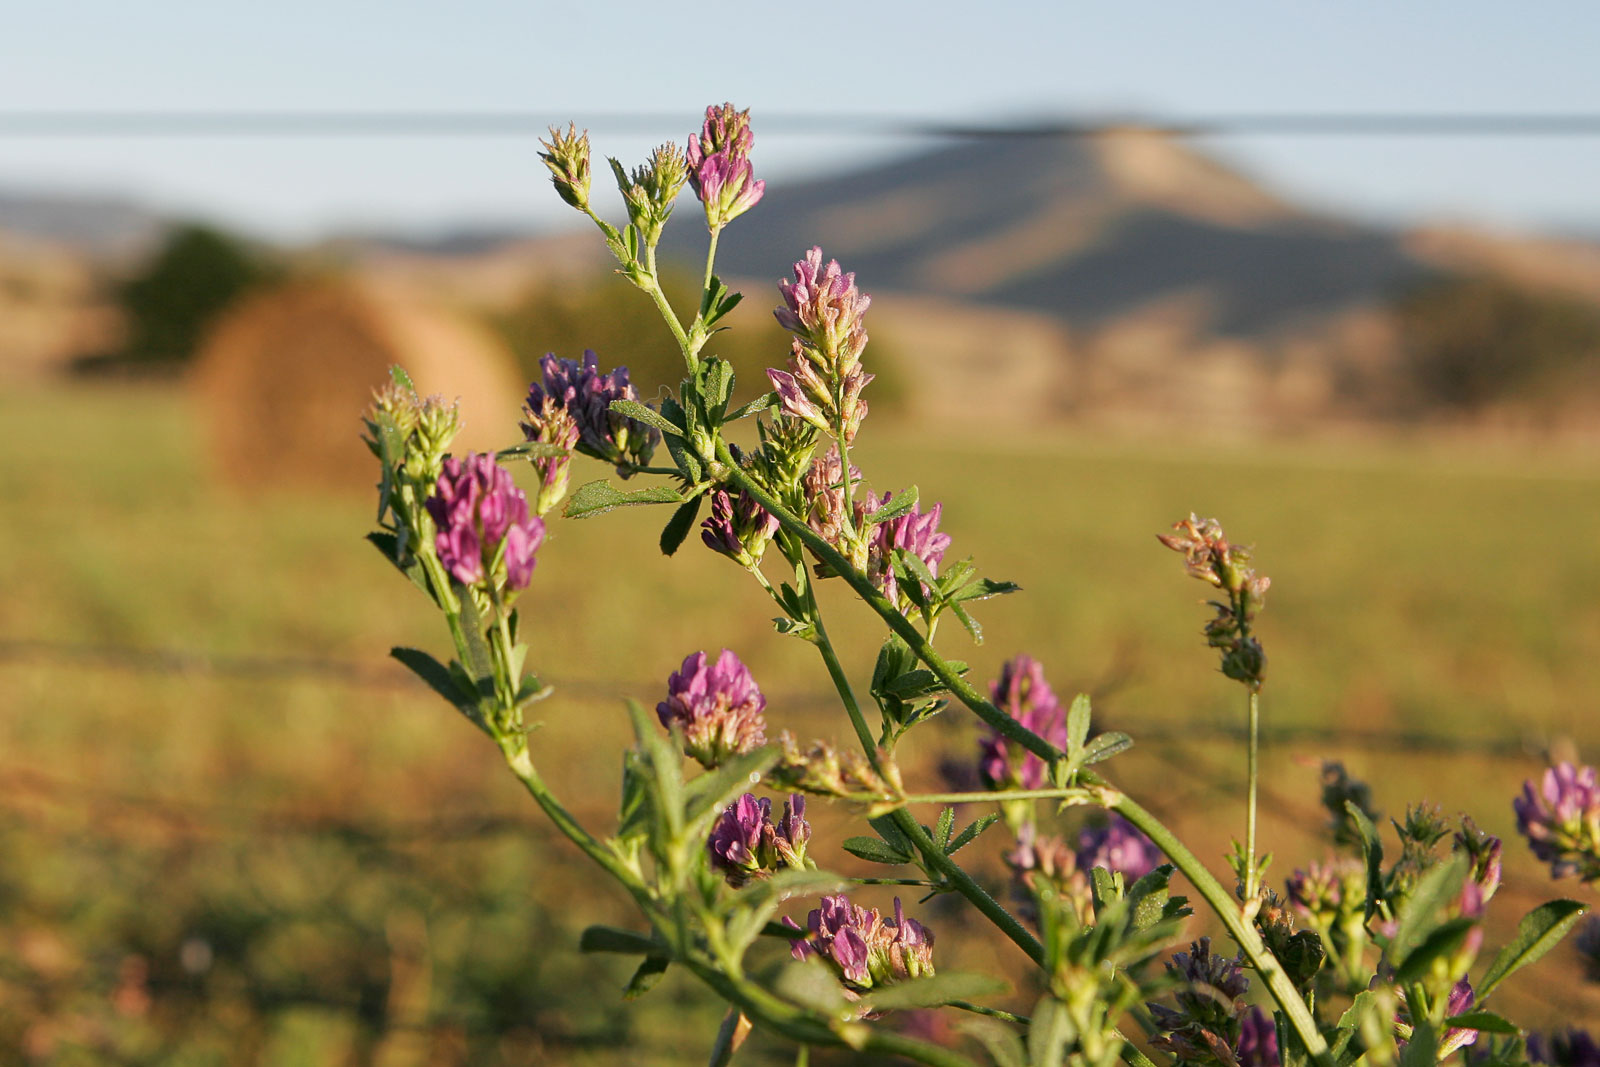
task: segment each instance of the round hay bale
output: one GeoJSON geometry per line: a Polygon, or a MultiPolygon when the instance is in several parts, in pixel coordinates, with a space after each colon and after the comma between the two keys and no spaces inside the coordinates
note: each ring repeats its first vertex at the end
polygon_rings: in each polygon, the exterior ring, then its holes
{"type": "Polygon", "coordinates": [[[394,363],[405,366],[422,394],[437,393],[460,400],[464,429],[455,450],[502,448],[518,439],[517,415],[524,389],[514,376],[512,355],[486,328],[407,289],[361,281],[296,281],[249,297],[222,315],[197,357],[191,384],[203,412],[213,464],[226,481],[239,486],[308,486],[369,491],[376,477],[375,461],[360,440],[360,415],[394,363]]]}

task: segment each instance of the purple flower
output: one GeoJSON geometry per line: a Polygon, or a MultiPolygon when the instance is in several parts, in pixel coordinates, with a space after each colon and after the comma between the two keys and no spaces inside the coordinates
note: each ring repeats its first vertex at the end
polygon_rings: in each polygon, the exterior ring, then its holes
{"type": "Polygon", "coordinates": [[[609,409],[613,400],[639,401],[639,393],[629,381],[627,367],[619,367],[604,376],[598,372],[598,356],[591,350],[586,350],[581,361],[560,359],[550,352],[540,362],[542,380],[531,383],[524,411],[526,421],[521,425],[527,440],[563,444],[551,431],[550,411],[562,408],[577,426],[576,450],[615,465],[624,477],[632,473],[631,467],[646,465],[660,438],[658,430],[609,409]]]}
{"type": "Polygon", "coordinates": [[[1531,1062],[1548,1064],[1552,1067],[1600,1067],[1600,1047],[1587,1031],[1576,1028],[1571,1028],[1564,1032],[1552,1032],[1548,1035],[1530,1034],[1527,1039],[1527,1054],[1531,1062]]]}
{"type": "Polygon", "coordinates": [[[804,798],[793,794],[786,803],[781,820],[775,825],[771,816],[771,800],[746,793],[726,808],[712,829],[708,843],[711,866],[723,872],[731,885],[741,886],[753,879],[764,878],[779,868],[803,869],[805,865],[805,848],[810,836],[810,828],[804,817],[804,798]]]}
{"type": "Polygon", "coordinates": [[[835,259],[823,266],[821,247],[814,247],[793,268],[794,282],[781,281],[778,287],[786,305],[773,311],[777,321],[814,352],[823,370],[839,377],[845,377],[856,365],[868,340],[863,318],[872,300],[856,286],[854,273],[844,273],[835,259]]]}
{"type": "MultiPolygon", "coordinates": [[[[806,937],[791,942],[791,953],[797,961],[816,955],[834,966],[846,984],[858,990],[933,974],[932,952],[933,936],[922,924],[905,916],[900,899],[895,898],[893,919],[884,918],[877,909],[867,909],[852,904],[848,897],[843,894],[821,898],[820,907],[809,912],[806,937]]],[[[785,924],[796,930],[799,926],[786,918],[785,924]]]]}
{"type": "Polygon", "coordinates": [[[1057,899],[1074,909],[1082,926],[1093,925],[1092,895],[1086,875],[1078,869],[1074,852],[1059,836],[1039,836],[1035,825],[1029,821],[1019,827],[1016,846],[1002,857],[1014,875],[1014,895],[1025,918],[1037,924],[1040,920],[1037,892],[1047,887],[1053,890],[1057,899]]]}
{"type": "Polygon", "coordinates": [[[758,566],[768,544],[779,528],[779,522],[747,493],[741,492],[736,501],[724,490],[716,490],[712,497],[711,516],[702,523],[702,539],[708,547],[733,559],[749,569],[758,566]]]}
{"type": "Polygon", "coordinates": [[[749,154],[753,146],[753,134],[750,128],[748,110],[738,112],[731,103],[707,106],[701,133],[690,139],[687,148],[688,181],[705,207],[709,227],[714,232],[755,205],[764,193],[765,181],[754,180],[749,154]]]}
{"type": "Polygon", "coordinates": [[[535,564],[535,555],[544,537],[543,521],[529,516],[526,497],[491,455],[471,454],[464,459],[446,458],[433,494],[425,504],[437,528],[435,548],[443,567],[462,585],[489,584],[517,589],[526,588],[535,564]]]}
{"type": "MultiPolygon", "coordinates": [[[[1440,1038],[1437,1059],[1442,1061],[1461,1048],[1476,1043],[1479,1031],[1461,1027],[1454,1027],[1446,1030],[1440,1038]]],[[[1446,1018],[1463,1014],[1471,1010],[1475,1000],[1475,994],[1467,979],[1463,978],[1454,985],[1448,997],[1446,1012],[1446,1018]]],[[[1403,1034],[1410,1035],[1412,1023],[1403,988],[1396,986],[1395,991],[1401,1004],[1395,1018],[1403,1034]]],[[[1397,1043],[1402,1050],[1409,1042],[1407,1038],[1403,1038],[1397,1043]]]]}
{"type": "MultiPolygon", "coordinates": [[[[993,702],[1027,729],[1059,748],[1067,743],[1065,715],[1045,677],[1042,664],[1024,653],[1004,664],[999,679],[990,687],[993,702]]],[[[992,788],[1001,789],[1019,786],[1026,789],[1042,788],[1046,784],[1047,766],[1040,757],[1019,747],[1014,755],[1003,735],[993,732],[980,742],[980,772],[992,788]],[[1020,753],[1020,766],[1014,761],[1020,753]]]]}
{"type": "Polygon", "coordinates": [[[1519,831],[1527,838],[1536,858],[1550,864],[1553,878],[1577,873],[1586,883],[1600,879],[1600,789],[1593,766],[1576,767],[1569,763],[1562,763],[1545,771],[1536,791],[1534,780],[1526,782],[1521,796],[1513,801],[1519,831]]]}
{"type": "Polygon", "coordinates": [[[1462,828],[1454,835],[1455,849],[1467,853],[1472,862],[1470,876],[1482,891],[1483,900],[1487,902],[1494,895],[1500,884],[1502,876],[1502,858],[1503,844],[1500,838],[1479,829],[1470,817],[1462,816],[1462,828]]]}
{"type": "MultiPolygon", "coordinates": [[[[868,575],[892,603],[901,606],[900,590],[894,567],[894,550],[901,549],[920,560],[932,575],[937,576],[939,565],[952,540],[949,535],[937,530],[943,505],[936,504],[925,514],[915,505],[903,515],[874,525],[869,550],[868,575]]],[[[874,511],[893,498],[888,493],[870,509],[874,511]]]]}
{"type": "Polygon", "coordinates": [[[527,408],[524,413],[527,421],[522,424],[527,439],[563,450],[555,455],[529,454],[529,459],[541,483],[535,493],[534,510],[541,517],[562,500],[568,489],[572,450],[579,440],[579,428],[571,412],[557,403],[554,397],[546,393],[538,410],[527,408]]]}
{"type": "Polygon", "coordinates": [[[1240,1019],[1246,1008],[1242,999],[1250,984],[1235,960],[1211,954],[1209,937],[1191,943],[1190,952],[1178,952],[1165,964],[1168,975],[1183,985],[1175,995],[1176,1009],[1153,1003],[1147,1005],[1153,1020],[1163,1033],[1152,1039],[1152,1046],[1174,1053],[1183,1062],[1231,1064],[1235,1061],[1234,1048],[1240,1039],[1240,1019]]]}
{"type": "Polygon", "coordinates": [[[1365,873],[1359,862],[1351,860],[1337,860],[1326,864],[1313,863],[1306,869],[1296,869],[1286,880],[1286,895],[1296,911],[1325,931],[1342,918],[1348,918],[1364,905],[1365,873]]]}
{"type": "Polygon", "coordinates": [[[1120,815],[1113,814],[1103,827],[1084,828],[1079,835],[1077,857],[1078,867],[1086,871],[1102,867],[1113,873],[1122,873],[1130,883],[1147,874],[1162,862],[1162,854],[1150,839],[1120,815]]]}
{"type": "Polygon", "coordinates": [[[1272,1016],[1257,1006],[1251,1008],[1241,1021],[1237,1052],[1239,1067],[1282,1067],[1278,1045],[1276,1027],[1272,1016]]]}
{"type": "Polygon", "coordinates": [[[731,650],[724,649],[713,666],[702,651],[687,656],[679,670],[669,677],[667,699],[657,704],[657,713],[664,727],[678,726],[683,733],[685,751],[710,770],[733,756],[758,748],[765,741],[763,713],[766,702],[747,668],[731,650]]]}
{"type": "Polygon", "coordinates": [[[725,809],[711,832],[708,845],[713,868],[724,870],[737,885],[763,868],[761,853],[764,838],[771,832],[771,800],[746,793],[725,809]]]}

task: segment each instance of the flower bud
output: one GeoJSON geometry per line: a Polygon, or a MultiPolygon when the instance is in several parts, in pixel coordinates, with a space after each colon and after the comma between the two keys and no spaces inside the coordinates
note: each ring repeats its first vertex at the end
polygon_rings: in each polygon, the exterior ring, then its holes
{"type": "Polygon", "coordinates": [[[715,551],[727,555],[746,568],[753,569],[758,567],[768,544],[779,528],[779,522],[746,492],[740,492],[736,502],[726,491],[718,490],[713,493],[711,516],[702,523],[704,543],[715,551]]]}
{"type": "Polygon", "coordinates": [[[754,750],[765,741],[763,714],[766,702],[749,671],[732,651],[724,649],[715,663],[709,665],[705,652],[696,652],[685,659],[679,671],[673,673],[668,680],[668,696],[656,709],[663,727],[677,726],[682,730],[685,752],[711,770],[734,756],[754,750]]]}
{"type": "Polygon", "coordinates": [[[565,134],[556,126],[549,127],[550,139],[539,142],[547,149],[539,155],[552,174],[552,182],[561,198],[571,206],[581,210],[587,210],[590,190],[590,147],[587,129],[581,135],[576,131],[575,124],[570,124],[565,134]]]}
{"type": "Polygon", "coordinates": [[[690,139],[685,157],[688,181],[704,205],[709,229],[714,233],[758,203],[764,193],[765,183],[754,179],[749,154],[753,146],[753,134],[750,129],[748,110],[736,111],[731,103],[707,108],[701,134],[690,139]]]}

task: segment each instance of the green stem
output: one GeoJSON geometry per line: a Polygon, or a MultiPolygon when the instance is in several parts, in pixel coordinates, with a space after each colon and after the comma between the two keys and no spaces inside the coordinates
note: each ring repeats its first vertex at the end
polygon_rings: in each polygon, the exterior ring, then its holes
{"type": "MultiPolygon", "coordinates": [[[[1059,751],[989,702],[959,676],[927,642],[919,631],[828,543],[763,490],[734,461],[725,444],[719,443],[718,454],[728,468],[729,477],[789,529],[849,584],[909,646],[944,685],[955,696],[996,731],[1052,763],[1060,757],[1059,751]]],[[[1235,901],[1187,848],[1150,813],[1121,793],[1107,805],[1144,831],[1188,878],[1227,927],[1259,973],[1319,1067],[1332,1067],[1333,1059],[1309,1011],[1276,959],[1267,951],[1252,926],[1244,921],[1235,901]]],[[[1038,941],[1022,929],[1023,938],[1037,947],[1038,941]]],[[[921,832],[915,820],[906,815],[904,820],[921,832]]],[[[1013,936],[1013,940],[1026,948],[1025,942],[1013,936]]]]}
{"type": "Polygon", "coordinates": [[[1259,693],[1252,687],[1248,693],[1248,733],[1247,766],[1248,788],[1246,823],[1246,844],[1245,897],[1247,901],[1256,899],[1259,888],[1258,882],[1259,874],[1256,865],[1256,848],[1259,724],[1259,693]]]}
{"type": "Polygon", "coordinates": [[[902,798],[905,804],[952,804],[998,802],[1014,800],[1055,799],[1076,799],[1091,803],[1094,798],[1090,791],[1080,788],[1061,789],[1013,790],[986,792],[958,792],[908,795],[902,798]]]}
{"type": "Polygon", "coordinates": [[[1025,1027],[1031,1024],[1031,1018],[1002,1010],[958,1000],[948,1002],[948,1006],[956,1009],[1021,1025],[1025,1027]]]}
{"type": "MultiPolygon", "coordinates": [[[[902,807],[890,814],[897,827],[912,841],[927,862],[1038,965],[1042,967],[1045,960],[1043,946],[1028,930],[940,848],[911,814],[902,807]]],[[[813,595],[810,599],[817,634],[815,642],[855,729],[864,751],[875,770],[881,770],[878,751],[852,689],[824,627],[813,595]]]]}
{"type": "Polygon", "coordinates": [[[1270,993],[1319,1067],[1333,1067],[1334,1060],[1309,1010],[1282,967],[1261,941],[1252,923],[1245,919],[1237,902],[1186,847],[1153,815],[1126,795],[1118,792],[1107,797],[1107,807],[1132,823],[1157,845],[1187,878],[1223,923],[1252,965],[1262,977],[1270,993]]]}
{"type": "Polygon", "coordinates": [[[684,329],[661,288],[656,269],[656,256],[654,247],[646,249],[646,267],[648,283],[644,288],[650,295],[678,344],[688,370],[693,375],[697,362],[697,358],[684,329]]]}
{"type": "Polygon", "coordinates": [[[1060,751],[988,701],[958,674],[932,648],[923,634],[860,572],[835,548],[769,494],[736,464],[725,443],[719,441],[717,448],[718,458],[726,465],[728,478],[749,494],[846,582],[924,662],[946,688],[998,733],[1051,763],[1062,757],[1060,751]]]}
{"type": "Polygon", "coordinates": [[[964,1055],[861,1023],[840,1021],[839,1026],[853,1026],[859,1028],[850,1043],[833,1027],[753,983],[733,978],[691,956],[682,963],[722,997],[757,1023],[803,1045],[850,1046],[858,1052],[878,1057],[900,1056],[934,1067],[978,1067],[973,1061],[964,1055]]]}
{"type": "Polygon", "coordinates": [[[702,289],[703,293],[710,291],[714,274],[714,265],[720,234],[720,228],[714,228],[709,230],[710,236],[702,289]]]}

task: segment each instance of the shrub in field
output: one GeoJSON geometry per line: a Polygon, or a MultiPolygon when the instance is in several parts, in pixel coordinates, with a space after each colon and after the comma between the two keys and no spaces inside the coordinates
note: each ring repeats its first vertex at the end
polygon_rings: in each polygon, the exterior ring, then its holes
{"type": "MultiPolygon", "coordinates": [[[[493,741],[535,802],[639,908],[639,929],[590,928],[580,947],[641,957],[629,994],[643,993],[668,967],[689,971],[730,1005],[710,1062],[728,1064],[753,1026],[808,1048],[833,1046],[944,1067],[977,1063],[1152,1067],[1156,1061],[1226,1067],[1429,1065],[1471,1046],[1498,1062],[1526,1061],[1518,1029],[1489,1006],[1504,978],[1546,953],[1581,917],[1583,905],[1557,899],[1528,913],[1511,943],[1485,958],[1482,919],[1500,883],[1502,841],[1420,805],[1395,824],[1399,853],[1386,850],[1364,786],[1328,765],[1322,794],[1345,856],[1294,872],[1277,892],[1256,837],[1257,728],[1269,660],[1255,629],[1270,583],[1216,521],[1190,516],[1160,538],[1215,595],[1204,633],[1225,677],[1240,684],[1248,727],[1246,820],[1229,890],[1145,807],[1107,778],[1104,765],[1133,743],[1124,733],[1094,730],[1089,699],[1058,700],[1039,661],[1017,657],[986,692],[935,645],[947,618],[979,640],[973,605],[1018,588],[979,574],[914,486],[878,493],[850,454],[869,412],[868,299],[852,275],[811,248],[781,285],[774,318],[790,337],[787,363],[765,372],[772,391],[734,408],[732,368],[703,349],[739,298],[714,273],[719,233],[761,201],[747,112],[712,106],[686,151],[667,144],[632,173],[612,162],[629,220],[619,229],[592,206],[588,136],[554,130],[545,155],[560,197],[596,223],[624,278],[653,301],[683,360],[678,390],[646,405],[623,369],[549,355],[526,398],[522,440],[493,455],[449,456],[456,421],[448,404],[418,397],[400,371],[367,413],[368,443],[381,464],[379,530],[369,538],[444,614],[456,654],[448,664],[414,648],[393,653],[493,741]],[[629,703],[636,744],[623,754],[617,821],[602,833],[581,825],[546,786],[528,712],[549,695],[518,638],[518,600],[533,583],[545,516],[562,503],[575,520],[630,506],[668,506],[659,547],[670,556],[694,533],[758,582],[777,607],[776,632],[812,646],[835,689],[855,746],[797,738],[771,722],[760,686],[734,650],[692,652],[662,686],[655,714],[629,703]],[[1027,1017],[983,1005],[1002,984],[940,965],[937,933],[900,897],[884,910],[851,896],[861,885],[886,882],[931,895],[956,894],[1036,967],[1041,995],[1027,1017]],[[964,777],[980,788],[945,793],[905,780],[895,753],[908,732],[958,707],[988,727],[964,777]],[[686,317],[662,290],[654,246],[685,184],[700,198],[710,236],[702,292],[686,317]],[[865,694],[856,692],[831,640],[816,589],[823,582],[843,583],[888,629],[865,694]],[[958,852],[998,823],[1012,836],[1010,909],[964,868],[958,852]],[[807,824],[807,794],[852,807],[870,832],[831,843],[807,824]],[[969,1016],[955,1039],[932,1042],[896,1029],[894,1015],[915,1008],[969,1016]],[[1169,888],[1180,871],[1230,942],[1182,938],[1190,903],[1169,888]],[[623,491],[604,479],[569,488],[575,452],[652,483],[623,491]],[[911,874],[893,879],[844,878],[825,870],[834,848],[911,874]],[[529,461],[539,484],[529,500],[496,464],[529,461]],[[741,449],[727,438],[731,423],[755,419],[757,445],[741,449]],[[1060,817],[1078,807],[1099,814],[1072,836],[1060,817]],[[958,828],[956,804],[993,808],[958,828]],[[1148,1054],[1125,1037],[1135,1023],[1147,1033],[1148,1054]]],[[[1600,878],[1600,795],[1592,770],[1557,767],[1516,802],[1522,832],[1555,873],[1600,878]]],[[[1580,1033],[1532,1044],[1542,1056],[1590,1048],[1580,1033]]]]}

